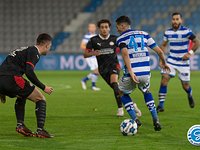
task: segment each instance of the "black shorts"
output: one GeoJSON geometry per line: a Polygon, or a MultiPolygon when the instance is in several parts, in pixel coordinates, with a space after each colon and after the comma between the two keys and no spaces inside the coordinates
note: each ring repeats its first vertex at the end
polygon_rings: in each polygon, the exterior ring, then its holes
{"type": "Polygon", "coordinates": [[[108,67],[106,67],[101,70],[99,70],[99,72],[102,77],[107,83],[107,84],[111,86],[110,82],[110,78],[112,74],[117,74],[119,77],[120,72],[120,68],[119,64],[116,64],[116,65],[108,67]]]}
{"type": "Polygon", "coordinates": [[[12,98],[18,96],[22,98],[27,98],[33,91],[35,87],[36,86],[29,84],[31,83],[22,77],[20,76],[2,76],[4,75],[0,76],[0,93],[10,97],[12,98]]]}

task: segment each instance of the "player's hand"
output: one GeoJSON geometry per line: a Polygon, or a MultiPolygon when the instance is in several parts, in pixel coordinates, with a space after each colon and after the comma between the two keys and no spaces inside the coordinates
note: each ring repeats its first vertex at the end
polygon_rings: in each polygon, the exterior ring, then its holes
{"type": "Polygon", "coordinates": [[[188,60],[191,56],[191,54],[190,53],[186,53],[182,58],[183,61],[188,60]]]}
{"type": "Polygon", "coordinates": [[[133,73],[131,76],[133,81],[138,84],[139,82],[136,75],[133,73]]]}
{"type": "Polygon", "coordinates": [[[50,95],[53,91],[53,88],[48,86],[45,86],[44,92],[50,95]]]}
{"type": "Polygon", "coordinates": [[[159,65],[160,65],[161,68],[165,70],[165,71],[169,73],[170,72],[170,68],[165,62],[164,64],[160,61],[159,65]]]}
{"type": "Polygon", "coordinates": [[[94,56],[99,56],[100,54],[100,50],[96,50],[92,52],[94,56]]]}

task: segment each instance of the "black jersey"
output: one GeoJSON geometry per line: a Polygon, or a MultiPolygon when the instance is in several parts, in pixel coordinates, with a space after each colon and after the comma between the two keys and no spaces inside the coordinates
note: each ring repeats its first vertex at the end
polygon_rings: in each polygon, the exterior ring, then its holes
{"type": "Polygon", "coordinates": [[[27,78],[34,84],[40,88],[44,90],[45,86],[38,80],[33,70],[36,64],[39,60],[40,59],[40,55],[38,49],[34,46],[30,46],[32,47],[23,47],[15,50],[10,53],[3,62],[0,67],[0,76],[5,75],[20,76],[24,76],[22,75],[26,74],[27,78]]]}
{"type": "Polygon", "coordinates": [[[91,50],[98,50],[100,51],[100,55],[95,57],[97,57],[97,59],[99,71],[102,71],[109,68],[113,66],[115,66],[119,64],[116,52],[116,49],[117,47],[115,43],[116,43],[116,38],[118,38],[114,35],[111,35],[106,39],[101,38],[100,35],[95,35],[97,36],[92,37],[87,44],[86,49],[91,50]]]}

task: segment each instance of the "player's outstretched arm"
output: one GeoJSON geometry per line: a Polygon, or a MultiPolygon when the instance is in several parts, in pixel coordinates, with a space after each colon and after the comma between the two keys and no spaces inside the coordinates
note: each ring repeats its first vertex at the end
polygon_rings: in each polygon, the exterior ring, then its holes
{"type": "Polygon", "coordinates": [[[168,65],[166,64],[164,54],[162,50],[157,46],[152,49],[159,55],[160,61],[160,67],[164,69],[168,72],[170,72],[170,69],[168,65]]]}
{"type": "Polygon", "coordinates": [[[200,42],[199,39],[195,38],[192,40],[193,44],[193,45],[190,51],[184,55],[182,59],[184,60],[188,60],[194,53],[198,48],[200,46],[200,42]]]}

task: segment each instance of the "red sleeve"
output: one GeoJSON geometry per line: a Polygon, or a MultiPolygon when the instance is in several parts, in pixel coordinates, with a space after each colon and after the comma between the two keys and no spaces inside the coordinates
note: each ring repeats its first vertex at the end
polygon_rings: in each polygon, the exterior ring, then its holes
{"type": "Polygon", "coordinates": [[[190,51],[194,44],[192,41],[193,40],[189,40],[188,52],[189,51],[190,51]]]}

